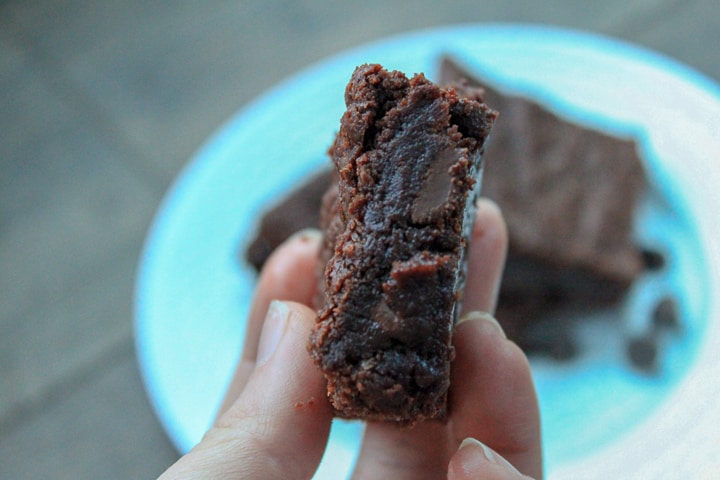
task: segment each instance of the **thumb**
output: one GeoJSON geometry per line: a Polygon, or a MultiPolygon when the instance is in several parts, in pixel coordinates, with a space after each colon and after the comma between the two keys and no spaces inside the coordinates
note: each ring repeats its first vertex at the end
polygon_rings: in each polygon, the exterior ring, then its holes
{"type": "Polygon", "coordinates": [[[198,478],[245,478],[250,479],[299,478],[311,478],[321,460],[328,438],[333,412],[326,396],[326,382],[308,354],[306,346],[316,313],[303,305],[287,302],[273,301],[270,305],[260,336],[256,365],[240,397],[218,420],[215,425],[189,454],[179,460],[161,479],[198,478]]]}
{"type": "Polygon", "coordinates": [[[467,438],[461,444],[458,450],[451,459],[448,470],[448,480],[475,480],[479,479],[490,480],[532,480],[531,478],[522,474],[509,462],[499,454],[479,441],[472,438],[467,438]]]}

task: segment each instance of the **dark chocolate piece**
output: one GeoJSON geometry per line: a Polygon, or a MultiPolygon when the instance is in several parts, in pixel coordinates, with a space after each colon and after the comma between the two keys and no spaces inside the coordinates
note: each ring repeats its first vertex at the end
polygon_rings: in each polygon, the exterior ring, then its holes
{"type": "Polygon", "coordinates": [[[627,346],[627,355],[633,365],[640,370],[647,372],[653,372],[657,370],[658,340],[654,335],[649,335],[631,339],[627,346]]]}
{"type": "Polygon", "coordinates": [[[654,328],[663,329],[671,331],[676,331],[680,330],[680,321],[677,302],[674,297],[667,295],[660,299],[653,312],[652,317],[652,321],[654,328]]]}
{"type": "Polygon", "coordinates": [[[658,356],[668,334],[679,333],[680,325],[677,301],[671,295],[665,295],[659,298],[652,312],[651,318],[644,331],[630,338],[627,344],[627,356],[635,367],[647,373],[652,373],[658,371],[658,356]]]}
{"type": "Polygon", "coordinates": [[[378,65],[363,65],[355,70],[345,94],[347,109],[331,152],[338,176],[337,189],[329,192],[324,201],[325,252],[320,256],[325,265],[323,279],[323,303],[310,343],[310,352],[328,380],[328,394],[339,416],[410,423],[445,416],[450,364],[453,355],[451,333],[464,280],[464,253],[472,222],[483,146],[496,114],[485,105],[471,98],[458,96],[454,89],[441,89],[419,74],[410,79],[398,71],[388,72],[378,65]]]}

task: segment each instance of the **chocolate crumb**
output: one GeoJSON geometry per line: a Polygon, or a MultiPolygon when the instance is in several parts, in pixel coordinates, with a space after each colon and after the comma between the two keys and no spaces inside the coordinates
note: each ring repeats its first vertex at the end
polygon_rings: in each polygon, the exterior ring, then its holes
{"type": "Polygon", "coordinates": [[[649,372],[655,370],[657,366],[658,343],[655,337],[651,335],[632,339],[629,343],[627,353],[632,364],[638,368],[649,372]]]}
{"type": "Polygon", "coordinates": [[[673,297],[669,296],[664,296],[655,308],[652,317],[653,323],[657,328],[671,330],[677,330],[680,328],[680,324],[677,301],[673,297]]]}

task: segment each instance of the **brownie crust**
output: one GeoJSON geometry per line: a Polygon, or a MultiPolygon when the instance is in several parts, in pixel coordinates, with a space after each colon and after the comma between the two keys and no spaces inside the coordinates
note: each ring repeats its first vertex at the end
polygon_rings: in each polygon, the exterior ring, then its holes
{"type": "Polygon", "coordinates": [[[410,79],[398,71],[388,72],[377,64],[357,67],[345,92],[347,109],[341,120],[341,128],[330,151],[336,169],[337,183],[324,197],[322,222],[326,235],[320,262],[322,272],[318,319],[310,340],[310,352],[328,380],[328,395],[339,416],[410,423],[445,416],[450,364],[454,354],[450,338],[464,282],[464,254],[474,215],[474,203],[479,187],[483,148],[496,114],[476,97],[459,95],[454,89],[441,89],[419,74],[410,79]]]}

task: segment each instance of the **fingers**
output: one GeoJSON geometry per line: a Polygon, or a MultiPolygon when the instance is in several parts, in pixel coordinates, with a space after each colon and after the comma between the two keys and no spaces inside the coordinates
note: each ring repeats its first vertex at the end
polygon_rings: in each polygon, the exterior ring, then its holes
{"type": "Polygon", "coordinates": [[[321,459],[328,437],[333,414],[332,408],[327,400],[325,379],[316,367],[306,349],[307,342],[316,314],[304,305],[282,302],[272,302],[263,326],[257,350],[256,365],[241,395],[194,449],[166,472],[162,479],[199,478],[245,478],[250,479],[311,478],[321,459]]]}
{"type": "Polygon", "coordinates": [[[318,230],[310,229],[305,229],[293,235],[274,251],[266,263],[259,278],[249,316],[247,329],[243,351],[243,359],[254,359],[264,316],[271,301],[277,299],[291,301],[311,306],[316,287],[316,271],[318,259],[318,253],[322,236],[318,230]]]}
{"type": "Polygon", "coordinates": [[[494,312],[496,304],[506,258],[508,239],[507,228],[500,210],[496,204],[489,199],[481,198],[477,203],[477,211],[471,240],[468,250],[468,268],[462,308],[463,312],[476,311],[494,312]]]}
{"type": "Polygon", "coordinates": [[[271,300],[278,299],[296,302],[307,305],[311,305],[316,286],[316,271],[318,250],[320,246],[321,236],[320,231],[308,229],[296,233],[285,242],[271,255],[261,273],[258,283],[248,319],[242,356],[218,413],[220,416],[237,399],[254,367],[258,343],[265,315],[271,300]]]}
{"type": "Polygon", "coordinates": [[[456,326],[455,337],[456,358],[452,366],[451,379],[450,405],[452,428],[455,444],[468,437],[480,439],[510,462],[520,471],[535,478],[542,478],[542,462],[539,408],[527,358],[517,346],[506,338],[499,324],[487,314],[474,312],[467,315],[456,326]]]}
{"type": "Polygon", "coordinates": [[[469,438],[464,440],[450,462],[447,476],[448,480],[476,480],[481,478],[485,480],[517,480],[530,478],[522,474],[511,464],[496,452],[477,440],[469,438]]]}
{"type": "MultiPolygon", "coordinates": [[[[367,426],[353,479],[382,478],[404,479],[440,478],[446,474],[448,461],[458,445],[450,437],[447,427],[439,422],[425,422],[411,429],[399,427],[391,423],[370,422],[367,426]]],[[[506,254],[507,238],[505,223],[497,206],[489,200],[482,199],[478,201],[472,240],[468,252],[468,273],[465,291],[464,308],[493,310],[506,254]]]]}
{"type": "Polygon", "coordinates": [[[369,422],[366,428],[361,450],[352,478],[353,480],[390,478],[398,480],[416,480],[442,478],[447,471],[447,463],[451,453],[446,425],[440,422],[428,421],[411,428],[398,426],[392,423],[369,422]]]}

